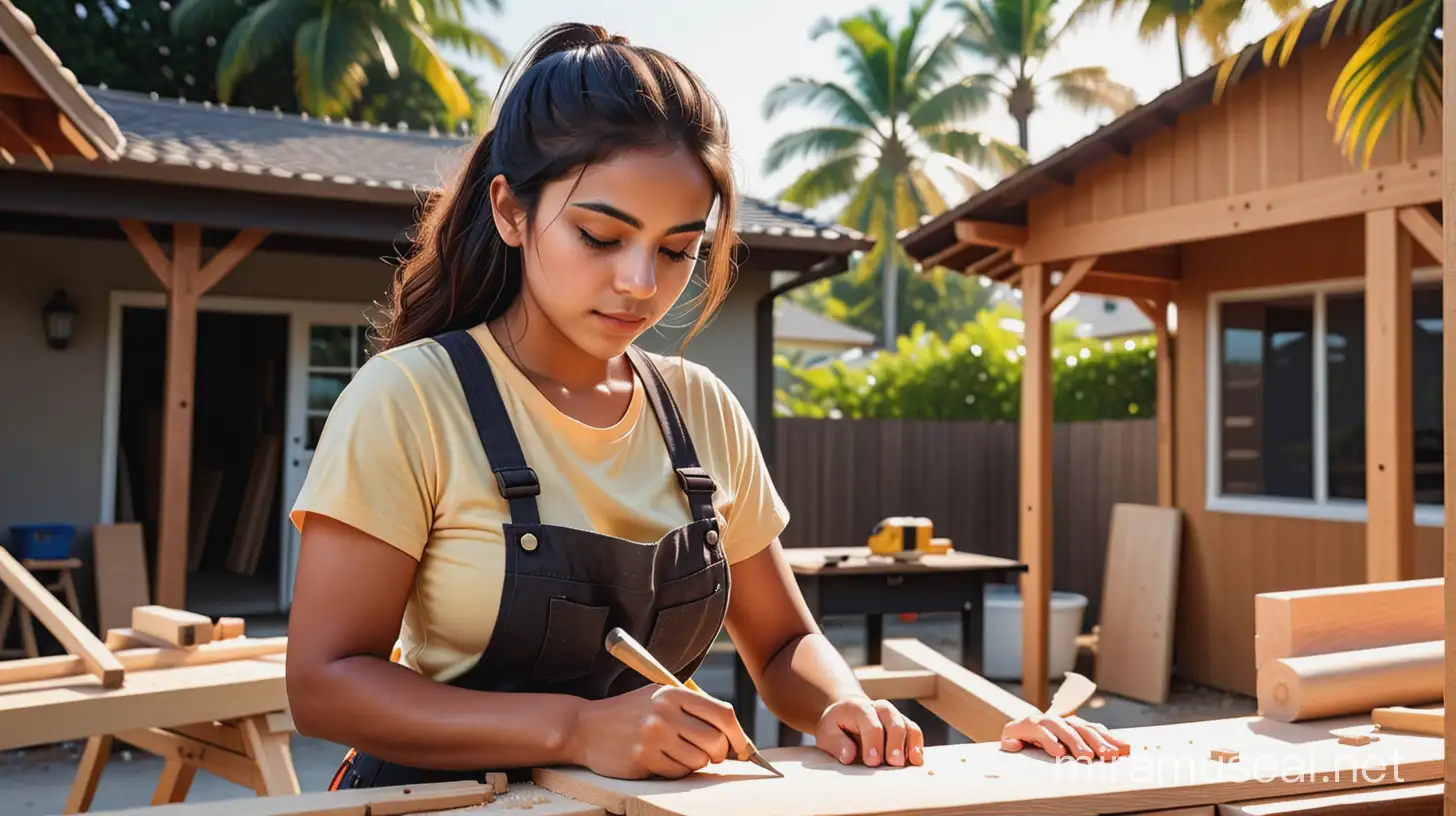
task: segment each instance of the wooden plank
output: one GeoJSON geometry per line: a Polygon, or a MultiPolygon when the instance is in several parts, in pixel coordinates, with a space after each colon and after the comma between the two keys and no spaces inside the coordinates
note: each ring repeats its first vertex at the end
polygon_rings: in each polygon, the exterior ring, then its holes
{"type": "MultiPolygon", "coordinates": [[[[189,649],[180,649],[172,647],[145,647],[114,652],[117,662],[128,672],[146,671],[176,667],[209,665],[285,653],[287,645],[287,636],[264,638],[238,638],[189,649]]],[[[58,656],[0,662],[0,686],[79,676],[87,672],[83,658],[72,655],[58,656]]]]}
{"type": "Polygon", "coordinates": [[[248,660],[129,673],[123,687],[107,690],[93,679],[85,676],[14,685],[0,693],[0,750],[85,738],[99,734],[151,727],[169,728],[182,725],[234,719],[288,708],[283,655],[248,660]]]}
{"type": "Polygon", "coordinates": [[[1318,794],[1222,804],[1217,807],[1217,816],[1294,816],[1298,815],[1339,816],[1441,816],[1445,784],[1442,782],[1420,784],[1383,786],[1377,789],[1348,793],[1318,794]]]}
{"type": "Polygon", "coordinates": [[[1256,668],[1273,659],[1311,655],[1444,639],[1444,578],[1433,578],[1260,593],[1254,597],[1256,668]]]}
{"type": "Polygon", "coordinates": [[[1174,364],[1176,351],[1173,337],[1168,324],[1168,300],[1158,300],[1154,309],[1152,321],[1155,327],[1156,355],[1156,403],[1155,408],[1157,460],[1157,504],[1163,507],[1173,507],[1175,502],[1175,472],[1174,451],[1176,406],[1174,398],[1175,375],[1174,364]]]}
{"type": "Polygon", "coordinates": [[[172,263],[148,227],[143,222],[122,218],[118,223],[130,242],[165,289],[170,290],[173,284],[173,276],[172,263]]]}
{"type": "Polygon", "coordinates": [[[922,642],[912,639],[891,638],[883,641],[883,666],[889,670],[927,671],[937,676],[934,696],[919,698],[922,705],[972,741],[980,743],[997,743],[1006,724],[1013,720],[1037,714],[1046,707],[1032,704],[1003,689],[991,681],[974,673],[922,642]]]}
{"type": "Polygon", "coordinates": [[[1380,706],[1414,705],[1442,701],[1444,644],[1441,640],[1272,660],[1259,667],[1257,675],[1258,712],[1268,718],[1287,722],[1366,712],[1380,706]]]}
{"type": "Polygon", "coordinates": [[[1398,781],[1423,782],[1441,778],[1443,747],[1440,740],[1429,737],[1390,734],[1366,746],[1341,745],[1330,731],[1369,725],[1368,717],[1288,724],[1243,717],[1115,730],[1132,745],[1132,755],[1109,762],[1052,762],[1040,751],[1005,752],[995,743],[928,747],[923,766],[883,769],[845,766],[813,747],[765,749],[764,754],[786,776],[779,780],[746,763],[726,762],[680,780],[624,780],[602,777],[580,768],[541,768],[533,773],[538,785],[628,816],[725,816],[750,813],[783,816],[868,816],[874,814],[1043,816],[1105,814],[1163,810],[1309,793],[1356,790],[1398,781]],[[1241,761],[1227,764],[1209,758],[1216,747],[1236,751],[1241,761]]]}
{"type": "Polygon", "coordinates": [[[937,677],[933,672],[926,670],[898,670],[888,669],[881,666],[860,666],[854,668],[854,673],[865,693],[873,699],[900,700],[919,700],[935,697],[937,693],[937,677]]]}
{"type": "Polygon", "coordinates": [[[1045,300],[1041,308],[1042,314],[1049,317],[1065,299],[1093,269],[1098,259],[1095,256],[1080,258],[1073,262],[1063,277],[1045,300]]]}
{"type": "Polygon", "coordinates": [[[182,647],[192,647],[211,642],[213,638],[213,623],[210,617],[186,610],[157,605],[147,605],[134,608],[132,612],[132,629],[142,634],[157,638],[170,645],[182,647]]]}
{"type": "Polygon", "coordinates": [[[35,100],[49,100],[49,97],[13,55],[0,53],[0,95],[35,100]]]}
{"type": "Polygon", "coordinates": [[[1367,580],[1372,582],[1414,579],[1414,467],[1412,393],[1411,238],[1400,226],[1395,210],[1385,209],[1366,214],[1365,350],[1366,408],[1367,580]]]}
{"type": "Polygon", "coordinates": [[[1414,240],[1439,263],[1443,262],[1444,254],[1443,247],[1442,224],[1429,210],[1423,207],[1406,207],[1399,210],[1399,219],[1402,225],[1414,240]]]}
{"type": "Polygon", "coordinates": [[[201,293],[198,289],[202,232],[198,224],[175,224],[171,285],[168,291],[166,357],[164,380],[160,491],[157,526],[155,604],[183,609],[186,605],[187,542],[191,475],[191,446],[194,418],[195,366],[197,346],[197,305],[201,293]]]}
{"type": "Polygon", "coordinates": [[[1050,603],[1052,583],[1052,419],[1049,321],[1042,308],[1047,296],[1047,276],[1044,267],[1035,265],[1023,269],[1022,284],[1023,343],[1026,353],[1022,363],[1022,389],[1020,419],[1020,517],[1019,558],[1029,569],[1019,578],[1023,608],[1022,685],[1024,697],[1040,711],[1049,703],[1048,678],[1048,648],[1050,603]]]}
{"type": "Polygon", "coordinates": [[[1022,246],[1026,243],[1028,236],[1027,228],[1023,226],[1003,223],[962,219],[955,222],[953,227],[957,241],[961,243],[995,247],[1005,249],[1014,249],[1022,246]]]}
{"type": "Polygon", "coordinates": [[[117,688],[121,686],[125,672],[122,666],[100,640],[4,548],[0,548],[0,580],[19,602],[57,638],[71,655],[78,657],[90,672],[98,677],[105,688],[117,688]]]}
{"type": "Polygon", "coordinates": [[[268,236],[268,230],[252,229],[241,231],[201,269],[197,286],[199,294],[205,293],[235,269],[238,264],[255,250],[268,236]]]}
{"type": "Polygon", "coordinates": [[[1421,708],[1402,706],[1391,706],[1372,709],[1371,720],[1383,730],[1404,731],[1432,736],[1444,736],[1444,706],[1421,708]]]}
{"type": "Polygon", "coordinates": [[[418,814],[446,809],[475,807],[491,802],[495,795],[490,786],[479,782],[464,781],[302,794],[290,796],[275,796],[186,804],[181,803],[156,807],[109,811],[96,816],[213,816],[221,811],[233,816],[392,816],[396,814],[418,814]]]}
{"type": "Polygon", "coordinates": [[[1322,178],[1241,195],[1228,196],[1145,213],[1033,232],[1015,257],[1023,265],[1177,244],[1356,215],[1376,210],[1441,202],[1441,157],[1425,157],[1408,163],[1322,178]]]}
{"type": "Polygon", "coordinates": [[[107,523],[92,525],[94,566],[95,570],[99,629],[104,632],[130,626],[132,608],[150,603],[149,581],[142,526],[139,522],[107,523]]]}
{"type": "Polygon", "coordinates": [[[258,770],[254,762],[243,752],[229,750],[197,740],[188,736],[159,728],[144,728],[125,731],[114,734],[115,738],[165,759],[184,761],[228,781],[246,788],[253,788],[257,786],[258,770]]]}
{"type": "Polygon", "coordinates": [[[1121,502],[1114,506],[1106,560],[1095,666],[1095,682],[1103,691],[1154,704],[1166,703],[1170,681],[1182,537],[1183,513],[1177,508],[1144,506],[1121,502]]]}

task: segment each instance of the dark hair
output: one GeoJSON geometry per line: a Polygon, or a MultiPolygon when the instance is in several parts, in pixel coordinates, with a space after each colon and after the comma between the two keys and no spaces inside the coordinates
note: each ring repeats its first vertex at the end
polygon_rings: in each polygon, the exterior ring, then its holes
{"type": "Polygon", "coordinates": [[[598,26],[568,22],[545,30],[507,71],[496,99],[492,126],[479,139],[451,185],[427,203],[410,253],[395,276],[387,319],[379,329],[381,348],[389,348],[496,318],[512,304],[521,289],[521,249],[506,244],[495,227],[488,187],[495,176],[503,175],[516,200],[532,220],[544,185],[626,149],[682,145],[696,152],[714,182],[718,210],[707,265],[706,306],[689,336],[697,333],[721,303],[731,285],[737,199],[730,163],[726,118],[717,101],[695,75],[671,57],[651,48],[633,45],[598,26]]]}

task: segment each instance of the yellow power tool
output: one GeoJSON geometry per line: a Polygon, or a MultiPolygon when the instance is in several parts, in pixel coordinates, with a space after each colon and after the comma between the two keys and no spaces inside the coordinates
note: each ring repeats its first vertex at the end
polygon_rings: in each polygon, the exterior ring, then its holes
{"type": "Polygon", "coordinates": [[[915,560],[926,554],[944,554],[952,549],[950,539],[933,537],[933,524],[927,517],[895,516],[885,518],[875,525],[868,538],[868,546],[871,554],[891,557],[904,560],[915,560]]]}

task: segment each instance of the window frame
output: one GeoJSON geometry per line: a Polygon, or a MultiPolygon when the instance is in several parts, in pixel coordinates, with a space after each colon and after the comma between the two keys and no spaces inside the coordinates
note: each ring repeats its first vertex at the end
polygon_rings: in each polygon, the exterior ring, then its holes
{"type": "MultiPolygon", "coordinates": [[[[1329,294],[1365,293],[1365,276],[1359,276],[1298,283],[1222,290],[1208,293],[1206,301],[1205,376],[1206,397],[1205,434],[1205,509],[1214,512],[1356,522],[1367,520],[1367,501],[1328,498],[1327,345],[1326,305],[1329,294]],[[1222,454],[1221,309],[1224,304],[1308,296],[1313,300],[1312,383],[1314,499],[1222,494],[1222,454]]],[[[1445,520],[1443,504],[1417,504],[1414,511],[1416,526],[1442,526],[1445,520]]],[[[1412,285],[1442,284],[1443,269],[1438,266],[1423,266],[1412,270],[1412,285]]]]}

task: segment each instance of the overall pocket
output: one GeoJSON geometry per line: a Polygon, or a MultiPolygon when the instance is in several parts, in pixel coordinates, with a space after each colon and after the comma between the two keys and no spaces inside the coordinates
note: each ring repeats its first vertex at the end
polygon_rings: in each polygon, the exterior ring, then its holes
{"type": "Polygon", "coordinates": [[[580,604],[563,598],[552,598],[549,603],[548,618],[539,654],[535,663],[534,674],[539,680],[547,682],[564,682],[591,673],[597,656],[603,649],[609,607],[580,604]]]}

